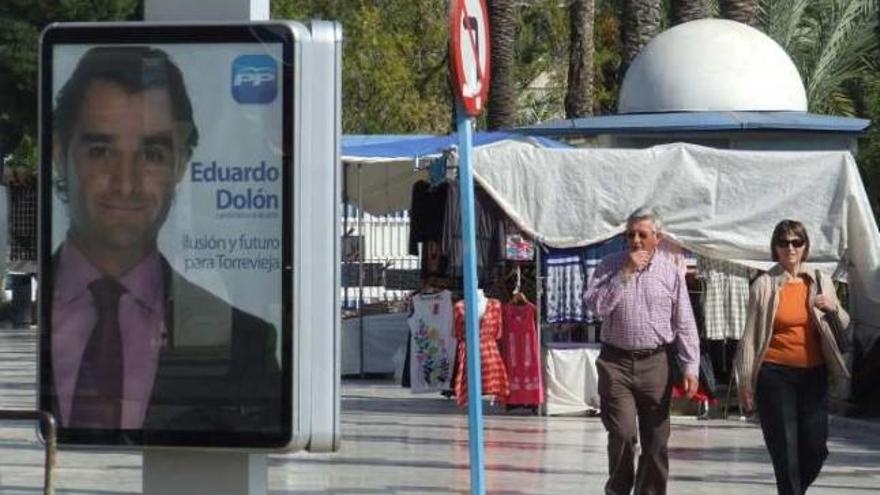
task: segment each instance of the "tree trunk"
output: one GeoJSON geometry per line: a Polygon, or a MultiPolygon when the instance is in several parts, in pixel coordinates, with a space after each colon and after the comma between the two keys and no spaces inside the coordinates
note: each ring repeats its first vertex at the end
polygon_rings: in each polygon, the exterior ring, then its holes
{"type": "Polygon", "coordinates": [[[743,23],[756,28],[758,24],[758,0],[719,0],[719,5],[721,17],[743,23]]]}
{"type": "Polygon", "coordinates": [[[625,0],[622,27],[622,40],[623,44],[620,74],[622,80],[630,64],[644,46],[660,32],[662,13],[662,0],[625,0]]]}
{"type": "Polygon", "coordinates": [[[595,0],[571,0],[569,7],[570,37],[569,44],[569,61],[567,81],[567,88],[564,105],[567,118],[576,118],[593,114],[594,46],[594,28],[595,0]]]}
{"type": "Polygon", "coordinates": [[[671,5],[671,23],[675,25],[690,21],[709,17],[710,10],[707,0],[672,0],[671,5]]]}
{"type": "Polygon", "coordinates": [[[511,0],[490,0],[488,4],[491,48],[491,81],[489,91],[487,125],[489,130],[511,128],[516,125],[516,117],[517,107],[515,81],[514,77],[515,63],[514,43],[515,39],[516,13],[515,2],[511,0]]]}

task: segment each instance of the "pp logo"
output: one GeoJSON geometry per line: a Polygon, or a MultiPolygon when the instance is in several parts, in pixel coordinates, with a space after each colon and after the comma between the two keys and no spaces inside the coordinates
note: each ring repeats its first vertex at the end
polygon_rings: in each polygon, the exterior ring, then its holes
{"type": "Polygon", "coordinates": [[[267,55],[241,55],[232,62],[232,74],[231,89],[233,97],[238,103],[247,104],[264,104],[272,102],[277,94],[277,65],[275,59],[267,55]]]}

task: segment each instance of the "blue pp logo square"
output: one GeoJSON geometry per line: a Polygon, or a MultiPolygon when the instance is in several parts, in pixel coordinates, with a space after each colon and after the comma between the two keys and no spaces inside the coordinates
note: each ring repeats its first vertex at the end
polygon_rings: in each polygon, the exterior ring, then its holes
{"type": "Polygon", "coordinates": [[[277,97],[278,77],[277,65],[275,59],[267,55],[261,54],[257,55],[243,55],[236,58],[232,64],[232,72],[231,89],[233,98],[239,103],[246,104],[266,104],[272,102],[277,97]]]}

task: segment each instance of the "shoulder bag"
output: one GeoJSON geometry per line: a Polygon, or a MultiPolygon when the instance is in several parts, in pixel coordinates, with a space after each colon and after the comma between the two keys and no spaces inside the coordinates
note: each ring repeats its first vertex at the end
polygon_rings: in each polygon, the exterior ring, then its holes
{"type": "MultiPolygon", "coordinates": [[[[851,325],[845,328],[842,326],[840,321],[835,314],[828,312],[823,315],[823,317],[830,328],[839,351],[842,354],[848,353],[851,349],[852,343],[852,332],[851,325]]],[[[822,295],[822,285],[820,276],[822,276],[820,270],[816,270],[815,275],[818,295],[822,295]]]]}

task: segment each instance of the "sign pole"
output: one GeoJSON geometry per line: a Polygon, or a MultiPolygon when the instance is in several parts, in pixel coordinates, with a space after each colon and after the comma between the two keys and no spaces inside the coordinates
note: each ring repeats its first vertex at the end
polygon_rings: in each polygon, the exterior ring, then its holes
{"type": "Polygon", "coordinates": [[[477,296],[477,283],[473,172],[471,162],[473,147],[473,118],[481,112],[487,99],[490,76],[490,43],[488,15],[485,0],[452,0],[450,4],[450,54],[451,70],[455,80],[457,129],[459,140],[459,180],[462,230],[466,339],[470,474],[472,495],[481,495],[485,494],[484,449],[482,407],[482,383],[479,322],[480,318],[477,296]]]}
{"type": "Polygon", "coordinates": [[[465,308],[468,401],[469,447],[471,490],[472,495],[481,495],[485,494],[484,469],[484,452],[480,347],[478,303],[477,298],[477,284],[473,173],[471,163],[473,144],[473,119],[468,116],[459,104],[457,110],[457,127],[459,142],[459,180],[461,211],[465,308]]]}

